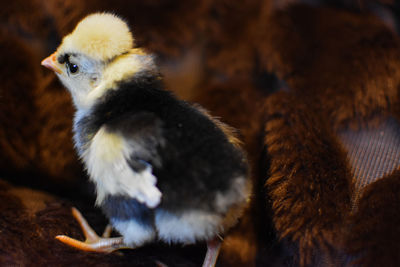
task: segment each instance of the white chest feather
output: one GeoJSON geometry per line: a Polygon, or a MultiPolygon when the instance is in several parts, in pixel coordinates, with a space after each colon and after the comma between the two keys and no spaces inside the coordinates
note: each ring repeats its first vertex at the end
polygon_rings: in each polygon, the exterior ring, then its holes
{"type": "Polygon", "coordinates": [[[127,140],[118,134],[109,133],[103,128],[100,129],[93,138],[89,146],[83,153],[83,160],[86,165],[91,180],[96,184],[97,194],[96,204],[101,204],[104,199],[107,195],[125,195],[136,199],[151,208],[155,207],[160,203],[161,197],[161,193],[156,186],[157,179],[152,173],[152,169],[150,166],[140,172],[135,172],[129,165],[127,160],[135,149],[135,142],[127,140]]]}

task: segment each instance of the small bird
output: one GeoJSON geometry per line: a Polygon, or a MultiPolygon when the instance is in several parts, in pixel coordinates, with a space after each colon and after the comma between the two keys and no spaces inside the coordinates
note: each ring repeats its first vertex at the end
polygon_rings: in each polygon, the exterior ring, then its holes
{"type": "Polygon", "coordinates": [[[158,240],[170,243],[192,244],[201,241],[207,242],[208,247],[203,266],[213,266],[216,262],[220,245],[219,237],[235,224],[249,201],[251,189],[247,160],[233,129],[212,116],[202,107],[176,98],[171,92],[164,89],[162,79],[155,62],[154,56],[135,46],[132,34],[126,22],[114,14],[106,13],[94,13],[81,20],[72,33],[64,37],[57,51],[42,61],[42,65],[54,71],[58,77],[71,94],[76,110],[73,127],[75,147],[88,172],[89,178],[96,187],[96,205],[101,208],[110,223],[102,237],[97,236],[77,209],[73,209],[73,214],[80,224],[87,241],[82,242],[66,236],[56,236],[61,241],[82,250],[102,252],[110,252],[123,248],[135,248],[158,240]],[[111,228],[120,233],[122,237],[110,237],[111,228]]]}

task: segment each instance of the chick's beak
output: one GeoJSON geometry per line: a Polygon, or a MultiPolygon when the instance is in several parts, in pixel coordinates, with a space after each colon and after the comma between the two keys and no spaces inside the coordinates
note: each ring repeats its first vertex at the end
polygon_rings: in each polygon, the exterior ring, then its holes
{"type": "Polygon", "coordinates": [[[62,72],[61,69],[57,66],[56,57],[56,52],[55,52],[48,57],[44,59],[41,63],[41,65],[45,66],[45,67],[50,69],[59,74],[63,73],[62,72]]]}

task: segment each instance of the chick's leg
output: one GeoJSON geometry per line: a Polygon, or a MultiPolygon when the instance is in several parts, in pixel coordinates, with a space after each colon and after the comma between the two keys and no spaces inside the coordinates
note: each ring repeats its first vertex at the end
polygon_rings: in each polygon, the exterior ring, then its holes
{"type": "Polygon", "coordinates": [[[88,251],[96,252],[109,253],[122,248],[132,248],[125,244],[122,237],[118,237],[110,238],[110,236],[112,229],[110,225],[107,226],[101,238],[96,233],[90,226],[82,215],[76,208],[72,208],[72,213],[75,218],[79,223],[86,239],[84,242],[74,239],[64,235],[59,235],[55,238],[68,245],[76,248],[81,250],[88,251]]]}
{"type": "Polygon", "coordinates": [[[216,263],[221,245],[221,241],[217,236],[217,238],[210,240],[207,243],[207,250],[206,254],[202,267],[214,267],[216,263]]]}

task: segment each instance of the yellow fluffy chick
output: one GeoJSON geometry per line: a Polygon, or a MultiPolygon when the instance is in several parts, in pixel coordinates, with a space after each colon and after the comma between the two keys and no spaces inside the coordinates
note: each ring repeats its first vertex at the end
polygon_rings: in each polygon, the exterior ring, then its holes
{"type": "Polygon", "coordinates": [[[247,204],[250,190],[246,158],[231,128],[211,116],[200,107],[177,99],[172,93],[164,90],[162,81],[152,56],[133,48],[133,37],[124,21],[112,14],[100,13],[91,15],[82,20],[71,34],[66,36],[55,53],[44,60],[41,64],[53,70],[71,93],[77,110],[74,121],[74,139],[76,148],[96,189],[96,205],[100,207],[108,218],[112,227],[120,233],[121,237],[98,237],[76,209],[72,212],[81,224],[87,240],[83,242],[64,236],[57,236],[59,240],[80,249],[101,252],[110,252],[123,247],[135,248],[157,240],[187,244],[203,241],[209,243],[204,266],[213,266],[217,258],[220,243],[218,238],[234,225],[247,204]]]}

